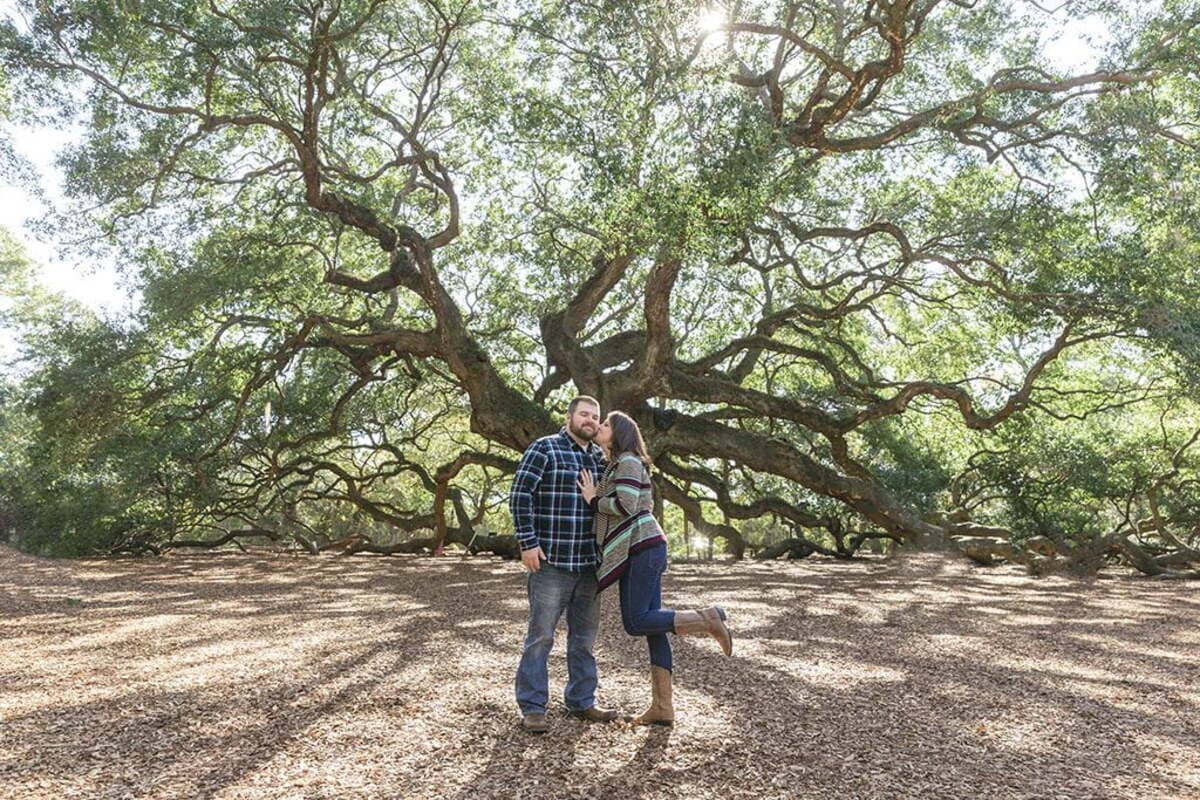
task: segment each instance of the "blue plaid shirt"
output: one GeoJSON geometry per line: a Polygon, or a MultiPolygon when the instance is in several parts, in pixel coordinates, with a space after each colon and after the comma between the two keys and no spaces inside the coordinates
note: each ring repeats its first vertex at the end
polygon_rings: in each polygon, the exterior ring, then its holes
{"type": "Polygon", "coordinates": [[[598,483],[605,466],[601,449],[593,442],[583,449],[568,435],[565,427],[557,434],[543,437],[533,442],[524,453],[513,480],[509,501],[517,538],[523,551],[541,546],[549,564],[563,569],[579,572],[595,569],[599,561],[593,530],[593,511],[585,501],[576,483],[582,469],[590,469],[598,483]]]}

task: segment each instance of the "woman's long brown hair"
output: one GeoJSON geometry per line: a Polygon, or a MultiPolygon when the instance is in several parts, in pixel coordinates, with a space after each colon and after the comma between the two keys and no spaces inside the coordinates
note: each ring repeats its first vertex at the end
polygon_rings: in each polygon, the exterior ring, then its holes
{"type": "Polygon", "coordinates": [[[613,464],[622,453],[629,452],[635,455],[641,460],[648,470],[652,467],[652,462],[638,425],[631,417],[621,411],[612,411],[605,417],[612,430],[612,435],[609,448],[610,452],[610,460],[613,464]]]}

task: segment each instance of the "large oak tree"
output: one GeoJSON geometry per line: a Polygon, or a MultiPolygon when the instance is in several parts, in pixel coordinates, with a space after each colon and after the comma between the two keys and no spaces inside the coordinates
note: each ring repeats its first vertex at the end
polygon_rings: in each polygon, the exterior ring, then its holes
{"type": "MultiPolygon", "coordinates": [[[[82,141],[64,157],[76,206],[54,225],[121,259],[143,299],[135,325],[106,330],[121,343],[43,354],[41,412],[47,421],[71,418],[70,385],[110,389],[106,419],[120,420],[125,440],[76,418],[75,446],[106,447],[111,468],[128,475],[127,453],[157,453],[127,507],[140,507],[117,541],[127,547],[287,533],[315,550],[339,540],[300,509],[337,500],[378,522],[465,542],[502,506],[506,474],[529,441],[556,429],[564,398],[581,391],[640,420],[655,455],[659,494],[700,531],[740,555],[765,527],[789,531],[764,553],[851,555],[868,540],[954,544],[975,557],[1096,565],[1121,557],[1149,573],[1179,574],[1197,566],[1196,431],[1197,297],[1197,105],[1200,10],[1191,1],[1144,5],[1080,1],[1053,12],[1031,1],[737,2],[726,8],[675,2],[267,1],[181,0],[38,2],[3,32],[4,65],[26,114],[88,123],[82,141]],[[1049,32],[1069,24],[1108,32],[1095,64],[1073,70],[1049,32]]],[[[395,550],[358,535],[354,549],[395,550]]]]}

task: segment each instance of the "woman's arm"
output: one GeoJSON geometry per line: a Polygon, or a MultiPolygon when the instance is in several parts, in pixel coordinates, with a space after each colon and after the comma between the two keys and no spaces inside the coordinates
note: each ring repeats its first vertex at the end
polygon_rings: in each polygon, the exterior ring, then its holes
{"type": "Polygon", "coordinates": [[[641,491],[645,486],[645,470],[641,460],[631,454],[623,454],[616,464],[614,476],[605,495],[593,498],[593,510],[621,519],[631,516],[636,510],[641,491]]]}

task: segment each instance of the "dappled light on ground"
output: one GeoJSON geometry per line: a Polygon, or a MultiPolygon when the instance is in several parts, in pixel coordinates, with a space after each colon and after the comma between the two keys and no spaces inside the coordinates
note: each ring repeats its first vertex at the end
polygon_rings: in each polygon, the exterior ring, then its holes
{"type": "MultiPolygon", "coordinates": [[[[673,730],[592,725],[566,717],[559,702],[566,673],[562,634],[551,661],[552,732],[539,738],[520,733],[511,686],[524,629],[524,579],[517,564],[484,559],[350,558],[214,553],[143,560],[52,562],[0,551],[0,798],[124,797],[309,798],[663,797],[712,798],[1179,798],[1200,796],[1200,602],[1195,585],[1110,577],[1090,583],[1029,578],[1014,569],[984,570],[932,555],[887,562],[672,565],[663,590],[667,604],[723,603],[737,636],[734,659],[723,659],[712,641],[675,639],[677,724],[673,730]]],[[[604,625],[598,645],[602,702],[638,712],[648,696],[645,644],[622,633],[614,591],[604,596],[604,625]]]]}

